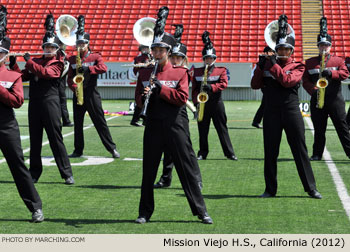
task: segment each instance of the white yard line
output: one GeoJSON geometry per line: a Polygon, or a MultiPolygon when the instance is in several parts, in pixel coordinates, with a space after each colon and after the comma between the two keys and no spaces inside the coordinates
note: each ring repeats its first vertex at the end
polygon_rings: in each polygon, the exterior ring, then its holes
{"type": "MultiPolygon", "coordinates": [[[[327,165],[330,172],[338,193],[338,195],[342,203],[346,213],[350,220],[350,197],[346,187],[341,176],[340,175],[338,170],[336,166],[331,157],[331,156],[326,147],[325,147],[323,155],[323,157],[327,165]]],[[[305,116],[305,120],[312,133],[313,135],[314,131],[312,122],[310,118],[306,117],[305,116]]]]}
{"type": "MultiPolygon", "coordinates": [[[[74,131],[68,133],[64,135],[63,134],[63,138],[73,135],[74,135],[74,131]]],[[[83,130],[86,130],[93,127],[95,125],[91,124],[83,128],[83,130]]],[[[122,117],[120,116],[113,116],[105,120],[107,121],[112,120],[112,119],[122,117]]],[[[30,148],[27,148],[23,150],[23,153],[26,153],[30,151],[30,148]]],[[[6,159],[4,158],[2,159],[0,159],[0,164],[6,162],[6,159]]],[[[42,143],[42,146],[44,146],[50,143],[48,142],[50,141],[46,141],[42,143]]]]}

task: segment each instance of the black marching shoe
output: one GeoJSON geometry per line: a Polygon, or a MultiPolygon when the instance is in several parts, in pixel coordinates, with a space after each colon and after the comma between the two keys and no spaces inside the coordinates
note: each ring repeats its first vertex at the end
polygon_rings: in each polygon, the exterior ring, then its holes
{"type": "Polygon", "coordinates": [[[235,161],[239,160],[238,159],[235,155],[230,155],[232,156],[227,156],[228,159],[235,161]]]}
{"type": "Polygon", "coordinates": [[[203,221],[201,222],[204,224],[213,224],[213,220],[212,219],[208,214],[209,213],[204,213],[204,215],[198,215],[198,218],[203,221]]]}
{"type": "Polygon", "coordinates": [[[165,188],[170,187],[171,183],[171,182],[166,183],[166,182],[159,180],[161,181],[158,181],[155,185],[154,183],[154,188],[165,188]]]}
{"type": "Polygon", "coordinates": [[[137,122],[131,122],[130,125],[138,127],[143,127],[143,125],[141,123],[137,122]]]}
{"type": "Polygon", "coordinates": [[[257,129],[263,128],[261,124],[254,122],[252,124],[253,127],[259,128],[257,129]]]}
{"type": "Polygon", "coordinates": [[[206,160],[206,157],[201,156],[203,155],[198,155],[197,160],[206,160]]]}
{"type": "Polygon", "coordinates": [[[40,222],[44,221],[44,216],[42,210],[43,209],[38,209],[33,212],[32,213],[32,218],[31,222],[36,223],[40,223],[40,222]]]}
{"type": "Polygon", "coordinates": [[[308,193],[309,196],[316,199],[322,199],[322,195],[315,189],[316,190],[313,190],[309,192],[308,193]]]}
{"type": "Polygon", "coordinates": [[[71,176],[65,179],[65,184],[67,185],[71,185],[75,183],[75,181],[73,177],[74,176],[71,176]]]}
{"type": "Polygon", "coordinates": [[[82,153],[78,153],[74,151],[74,152],[67,157],[72,158],[77,158],[82,156],[82,153]]]}
{"type": "Polygon", "coordinates": [[[310,161],[320,161],[322,158],[320,156],[316,155],[312,155],[310,158],[310,161]]]}
{"type": "Polygon", "coordinates": [[[259,196],[262,198],[266,198],[275,197],[275,194],[271,194],[271,193],[265,191],[264,193],[259,196]]]}
{"type": "Polygon", "coordinates": [[[135,220],[135,223],[142,224],[143,224],[149,221],[149,220],[145,218],[147,217],[140,216],[135,220]]]}
{"type": "Polygon", "coordinates": [[[112,152],[111,150],[112,157],[115,158],[120,158],[120,156],[119,151],[118,153],[116,149],[115,148],[112,152]]]}
{"type": "Polygon", "coordinates": [[[68,123],[63,123],[63,125],[61,126],[66,127],[72,127],[75,125],[71,122],[66,122],[68,123]]]}

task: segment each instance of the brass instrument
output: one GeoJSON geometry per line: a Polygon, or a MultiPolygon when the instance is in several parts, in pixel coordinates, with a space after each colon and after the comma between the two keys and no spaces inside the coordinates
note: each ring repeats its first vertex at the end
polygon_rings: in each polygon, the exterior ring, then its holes
{"type": "Polygon", "coordinates": [[[198,116],[198,122],[200,122],[203,120],[205,104],[208,101],[209,97],[207,93],[203,90],[203,88],[205,85],[209,85],[207,84],[208,66],[210,65],[206,64],[205,67],[203,78],[203,83],[202,81],[200,92],[197,96],[197,99],[199,103],[198,116]]]}
{"type": "MultiPolygon", "coordinates": [[[[270,48],[275,51],[276,42],[278,34],[279,28],[278,20],[276,20],[271,22],[270,22],[265,29],[264,34],[265,41],[270,48]]],[[[289,24],[288,23],[287,36],[292,36],[295,40],[295,33],[291,25],[289,24]]],[[[278,56],[277,51],[276,53],[276,58],[288,58],[288,56],[278,56]]]]}
{"type": "Polygon", "coordinates": [[[318,87],[317,96],[317,103],[316,107],[320,109],[322,109],[324,106],[325,93],[325,89],[328,85],[328,81],[326,78],[322,77],[322,73],[324,70],[326,66],[325,65],[325,53],[326,55],[325,49],[322,53],[322,58],[320,63],[320,67],[319,78],[316,84],[317,89],[318,87]]]}
{"type": "Polygon", "coordinates": [[[77,105],[83,105],[84,101],[83,94],[83,84],[84,78],[83,74],[79,73],[78,69],[82,66],[81,61],[80,53],[80,49],[79,46],[77,50],[76,63],[76,75],[73,79],[73,81],[77,86],[76,93],[77,101],[77,105]]]}
{"type": "Polygon", "coordinates": [[[73,16],[69,15],[62,15],[57,19],[56,24],[56,32],[57,36],[63,44],[70,46],[74,46],[76,43],[76,33],[78,25],[77,21],[73,16]]]}
{"type": "Polygon", "coordinates": [[[136,21],[136,22],[133,27],[133,34],[135,38],[138,42],[139,44],[147,46],[151,46],[151,45],[153,41],[155,22],[156,24],[156,19],[149,17],[145,17],[136,21]]]}

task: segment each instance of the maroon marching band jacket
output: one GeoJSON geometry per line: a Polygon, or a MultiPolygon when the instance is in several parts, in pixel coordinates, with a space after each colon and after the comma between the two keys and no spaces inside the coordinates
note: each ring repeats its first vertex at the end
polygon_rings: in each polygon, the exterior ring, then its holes
{"type": "Polygon", "coordinates": [[[22,81],[30,81],[29,92],[29,98],[38,98],[45,97],[51,95],[58,95],[58,88],[59,82],[64,66],[62,54],[57,56],[50,58],[46,58],[43,56],[40,58],[36,58],[30,59],[26,62],[25,69],[21,71],[17,64],[14,65],[13,70],[17,71],[22,73],[22,81]]]}
{"type": "MultiPolygon", "coordinates": [[[[162,118],[166,117],[171,114],[176,115],[181,107],[185,104],[188,98],[189,89],[187,68],[180,66],[174,66],[169,62],[162,68],[159,66],[156,74],[156,78],[162,83],[162,87],[159,94],[154,93],[151,95],[149,107],[147,112],[150,117],[157,118],[162,118]]],[[[144,87],[147,87],[149,85],[149,81],[153,68],[143,68],[139,70],[139,75],[135,92],[135,99],[138,106],[142,109],[143,103],[143,97],[144,87]]]]}
{"type": "Polygon", "coordinates": [[[291,57],[285,62],[278,60],[277,59],[277,63],[272,66],[270,61],[266,62],[263,70],[262,71],[258,65],[255,69],[253,76],[251,80],[251,89],[259,89],[264,88],[264,95],[266,95],[266,102],[267,106],[279,107],[287,105],[294,106],[299,104],[298,91],[299,86],[305,69],[305,65],[301,62],[295,62],[291,57]]]}
{"type": "MultiPolygon", "coordinates": [[[[208,68],[208,73],[213,66],[214,68],[213,70],[207,78],[207,84],[211,85],[213,91],[209,93],[209,100],[207,101],[213,102],[211,101],[216,101],[221,98],[221,91],[227,88],[228,82],[227,71],[225,67],[217,67],[214,65],[208,68]]],[[[201,88],[201,84],[203,80],[203,77],[205,68],[204,66],[199,68],[195,68],[194,71],[192,81],[192,100],[194,104],[198,104],[197,97],[201,88]]]]}
{"type": "MultiPolygon", "coordinates": [[[[88,74],[84,74],[84,82],[83,86],[85,90],[85,88],[93,86],[93,87],[97,86],[97,82],[98,74],[101,74],[106,72],[108,68],[106,66],[100,53],[96,53],[89,51],[88,51],[83,54],[85,55],[81,57],[81,60],[82,66],[86,66],[90,69],[88,74]],[[88,52],[90,54],[87,56],[88,52]]],[[[77,56],[73,55],[68,58],[70,64],[68,74],[68,78],[67,82],[70,89],[71,89],[74,93],[77,87],[77,86],[73,81],[74,76],[75,78],[76,72],[76,57],[77,56]]]]}
{"type": "MultiPolygon", "coordinates": [[[[21,74],[15,71],[8,70],[4,64],[0,68],[0,102],[1,106],[5,106],[11,108],[17,108],[21,107],[24,101],[23,88],[22,83],[21,74]]],[[[0,116],[3,116],[2,112],[0,116]]]]}
{"type": "MultiPolygon", "coordinates": [[[[349,73],[344,61],[342,58],[332,55],[327,62],[327,56],[325,57],[326,65],[326,69],[331,70],[332,76],[330,80],[328,80],[328,85],[326,88],[325,97],[325,101],[334,99],[338,94],[341,95],[341,81],[349,77],[349,73]]],[[[306,91],[311,95],[315,92],[313,91],[319,89],[315,86],[319,77],[320,68],[321,56],[317,56],[306,60],[306,69],[303,78],[303,86],[306,91]]]]}

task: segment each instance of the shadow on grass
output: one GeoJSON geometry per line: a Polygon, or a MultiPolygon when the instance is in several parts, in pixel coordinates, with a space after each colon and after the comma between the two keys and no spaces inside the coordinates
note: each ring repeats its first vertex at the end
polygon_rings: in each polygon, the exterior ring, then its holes
{"type": "MultiPolygon", "coordinates": [[[[120,220],[98,219],[61,219],[45,218],[43,224],[48,223],[62,223],[66,225],[67,226],[71,226],[77,228],[81,228],[81,225],[86,225],[107,224],[117,224],[128,223],[132,223],[136,225],[141,225],[136,223],[134,219],[130,220],[120,220]]],[[[155,223],[201,223],[198,219],[197,221],[193,220],[188,221],[182,220],[150,220],[149,224],[150,224],[155,223]]],[[[0,222],[8,222],[6,221],[15,222],[26,222],[30,223],[30,219],[0,219],[0,222]]],[[[144,224],[141,226],[148,225],[148,222],[147,224],[144,224]]],[[[35,225],[34,222],[33,225],[35,225]]],[[[35,224],[38,225],[38,223],[35,224]]]]}
{"type": "MultiPolygon", "coordinates": [[[[76,187],[92,189],[104,189],[102,190],[108,189],[112,190],[117,189],[139,189],[142,187],[140,186],[127,186],[109,185],[83,185],[79,186],[74,186],[76,187]]],[[[172,187],[168,188],[156,189],[154,190],[182,190],[182,188],[172,187]]]]}
{"type": "MultiPolygon", "coordinates": [[[[203,198],[208,199],[219,199],[236,198],[250,198],[255,199],[268,200],[265,198],[261,198],[260,195],[229,195],[225,194],[217,195],[207,195],[203,194],[203,198]]],[[[308,196],[297,196],[292,195],[288,196],[276,196],[269,199],[280,198],[298,198],[302,199],[303,198],[311,198],[308,196]]],[[[186,197],[185,196],[184,194],[178,194],[176,196],[186,197]]]]}

